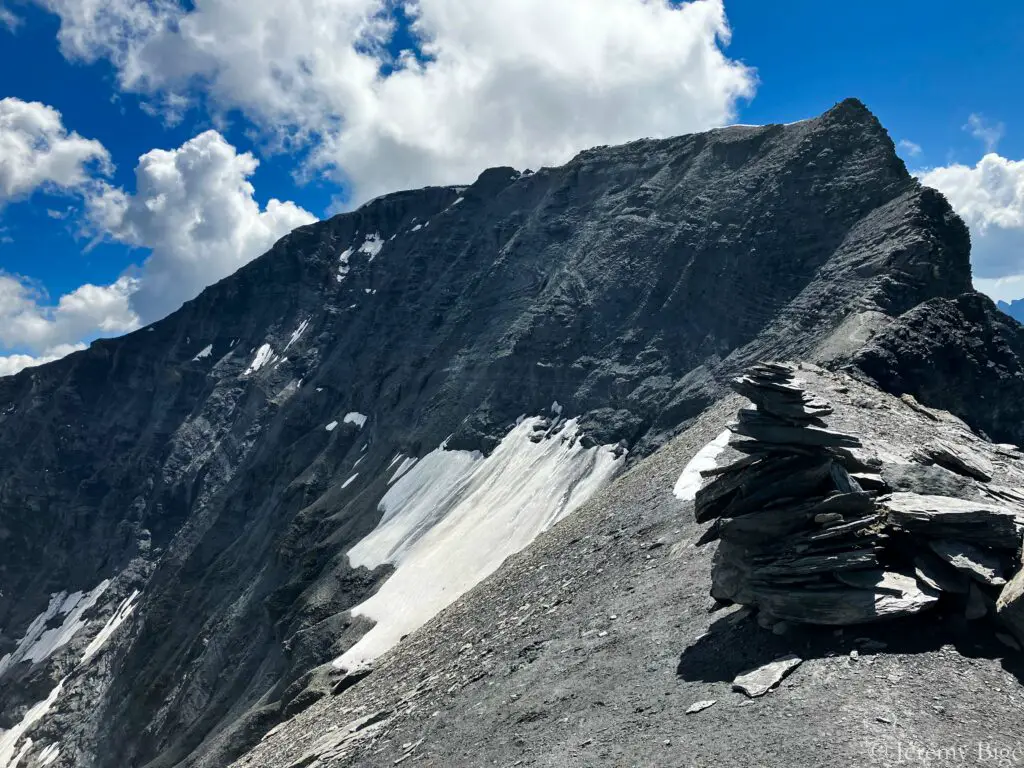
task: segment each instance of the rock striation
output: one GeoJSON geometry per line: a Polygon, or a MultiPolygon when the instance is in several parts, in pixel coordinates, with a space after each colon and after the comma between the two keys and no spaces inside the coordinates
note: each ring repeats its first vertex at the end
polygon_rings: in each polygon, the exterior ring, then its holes
{"type": "MultiPolygon", "coordinates": [[[[882,462],[863,453],[860,438],[826,428],[832,405],[806,391],[795,365],[768,363],[755,365],[732,383],[733,389],[751,400],[754,406],[741,408],[729,445],[743,457],[725,466],[703,471],[712,481],[697,492],[693,508],[697,522],[714,521],[703,541],[720,540],[712,572],[712,597],[757,608],[767,620],[822,625],[854,625],[916,614],[936,608],[944,598],[960,603],[969,620],[981,618],[996,604],[1009,629],[1021,636],[1018,617],[1021,607],[1019,571],[1024,508],[1009,501],[1015,496],[1000,490],[969,499],[908,491],[891,492],[881,470],[882,462]]],[[[984,484],[992,479],[993,466],[979,453],[937,438],[912,455],[920,465],[934,464],[984,484]]]]}

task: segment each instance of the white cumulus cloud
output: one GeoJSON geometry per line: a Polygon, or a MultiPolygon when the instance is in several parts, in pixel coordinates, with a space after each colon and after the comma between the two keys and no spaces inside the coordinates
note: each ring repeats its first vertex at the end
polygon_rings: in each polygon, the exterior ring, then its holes
{"type": "Polygon", "coordinates": [[[110,169],[109,155],[102,144],[69,131],[64,127],[60,113],[52,107],[38,102],[27,102],[9,96],[0,100],[0,209],[9,202],[27,197],[40,188],[61,191],[73,191],[79,189],[98,172],[105,173],[110,169]]]}
{"type": "Polygon", "coordinates": [[[1024,296],[1024,161],[1015,161],[989,152],[973,166],[958,164],[933,169],[919,173],[922,183],[941,191],[970,228],[972,239],[972,262],[976,287],[996,299],[1007,300],[1024,296]]]}
{"type": "Polygon", "coordinates": [[[248,180],[258,167],[258,160],[249,153],[240,153],[216,131],[210,130],[190,140],[175,150],[153,150],[141,157],[135,171],[136,188],[133,195],[108,186],[89,201],[90,217],[95,229],[116,241],[150,250],[150,255],[133,274],[137,284],[130,305],[144,323],[160,318],[200,292],[205,287],[225,277],[269,249],[274,242],[295,228],[316,221],[316,217],[293,203],[271,199],[263,210],[254,198],[255,190],[248,180]]]}
{"type": "Polygon", "coordinates": [[[106,58],[117,67],[121,88],[153,96],[155,105],[170,104],[177,114],[189,99],[222,114],[239,109],[276,147],[307,147],[308,170],[325,172],[348,184],[356,201],[398,188],[471,180],[484,167],[497,164],[532,166],[564,162],[575,152],[594,145],[701,130],[730,120],[738,100],[754,94],[754,71],[722,53],[730,34],[721,0],[674,3],[663,0],[519,0],[512,1],[420,0],[402,5],[420,50],[388,54],[396,29],[392,0],[205,0],[185,5],[172,0],[35,0],[61,17],[60,44],[66,57],[90,61],[106,58]]]}
{"type": "Polygon", "coordinates": [[[110,335],[131,330],[138,326],[138,319],[128,301],[136,286],[133,278],[123,277],[109,286],[86,284],[63,296],[52,306],[44,292],[27,280],[14,275],[0,273],[0,349],[28,349],[32,354],[22,353],[0,356],[0,375],[7,375],[23,368],[56,359],[85,346],[80,342],[85,337],[101,334],[110,335]]]}
{"type": "Polygon", "coordinates": [[[56,358],[82,347],[82,340],[124,333],[165,315],[215,281],[225,277],[269,249],[274,242],[294,228],[315,221],[316,217],[291,202],[272,200],[261,209],[249,180],[259,163],[250,153],[240,153],[216,131],[207,131],[173,150],[154,150],[140,157],[135,174],[135,192],[129,192],[94,179],[86,192],[89,226],[100,236],[148,251],[148,257],[109,286],[84,285],[50,303],[45,293],[29,281],[13,275],[0,274],[0,350],[15,351],[0,358],[0,376],[56,358]]]}

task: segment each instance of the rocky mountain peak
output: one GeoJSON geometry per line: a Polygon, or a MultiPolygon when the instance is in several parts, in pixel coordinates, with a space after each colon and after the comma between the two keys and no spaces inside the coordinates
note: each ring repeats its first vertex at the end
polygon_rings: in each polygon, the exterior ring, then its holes
{"type": "MultiPolygon", "coordinates": [[[[264,255],[157,323],[0,382],[0,659],[0,711],[11,750],[60,749],[52,764],[221,766],[251,750],[266,733],[320,702],[354,696],[411,647],[432,658],[421,639],[477,602],[513,568],[586,519],[618,488],[658,466],[729,396],[728,381],[759,360],[798,359],[846,370],[855,378],[951,411],[979,432],[1017,440],[1022,332],[971,290],[968,233],[943,198],[910,178],[883,129],[862,103],[847,99],[820,117],[788,125],[730,126],[700,134],[589,149],[559,168],[486,170],[470,185],[395,193],[289,234],[264,255]],[[928,366],[940,355],[967,367],[935,377],[928,366]],[[970,386],[985,394],[987,407],[966,396],[970,386]]],[[[609,509],[613,522],[579,530],[580,541],[603,541],[621,514],[645,516],[642,506],[609,509]]],[[[534,585],[526,612],[555,610],[558,591],[534,585]]],[[[663,499],[664,489],[638,488],[639,498],[663,499]]],[[[277,765],[277,758],[256,756],[250,764],[277,765]]]]}

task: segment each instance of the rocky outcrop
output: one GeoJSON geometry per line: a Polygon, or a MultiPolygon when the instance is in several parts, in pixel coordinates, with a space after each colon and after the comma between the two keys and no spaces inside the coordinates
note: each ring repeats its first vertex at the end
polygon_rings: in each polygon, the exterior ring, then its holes
{"type": "MultiPolygon", "coordinates": [[[[713,479],[696,493],[694,512],[697,522],[715,521],[705,540],[719,538],[710,594],[717,599],[758,608],[766,621],[845,626],[915,615],[938,607],[942,595],[963,604],[969,620],[982,619],[999,598],[1012,629],[1019,596],[1011,590],[1001,599],[1008,578],[1020,569],[1024,507],[983,501],[977,496],[968,499],[910,492],[882,493],[887,484],[880,471],[885,463],[876,455],[863,452],[860,438],[826,429],[824,419],[833,412],[830,404],[811,395],[791,365],[761,364],[733,382],[734,389],[752,400],[754,407],[740,409],[730,446],[744,456],[732,464],[704,471],[713,479]]],[[[914,461],[938,464],[979,482],[992,481],[994,466],[979,450],[936,436],[912,454],[914,461]]]]}
{"type": "Polygon", "coordinates": [[[900,316],[877,333],[854,358],[854,366],[883,388],[896,394],[911,393],[927,405],[954,413],[997,442],[1024,444],[1024,328],[1015,320],[999,311],[988,298],[975,292],[952,298],[936,298],[923,303],[900,316]]]}

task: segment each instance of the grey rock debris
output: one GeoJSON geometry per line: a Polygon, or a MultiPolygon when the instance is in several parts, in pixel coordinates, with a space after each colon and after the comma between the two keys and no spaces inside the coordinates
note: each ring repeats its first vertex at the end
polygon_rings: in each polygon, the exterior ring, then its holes
{"type": "Polygon", "coordinates": [[[754,669],[748,670],[740,674],[734,679],[732,684],[733,690],[743,693],[750,698],[755,698],[763,696],[778,685],[781,681],[802,663],[802,659],[795,655],[787,655],[754,669]]]}

